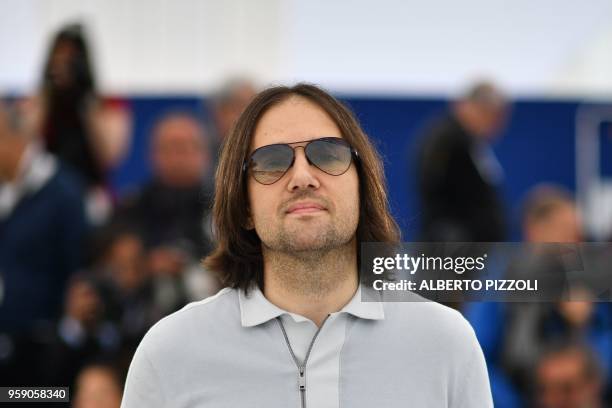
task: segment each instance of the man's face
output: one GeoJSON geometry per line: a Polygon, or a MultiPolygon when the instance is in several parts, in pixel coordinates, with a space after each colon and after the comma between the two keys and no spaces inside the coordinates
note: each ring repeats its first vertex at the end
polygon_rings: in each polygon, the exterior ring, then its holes
{"type": "Polygon", "coordinates": [[[567,204],[559,204],[555,210],[545,218],[541,220],[531,222],[526,225],[526,235],[528,240],[534,242],[560,242],[567,243],[580,242],[582,239],[582,224],[578,212],[573,204],[565,203],[567,204]]]}
{"type": "Polygon", "coordinates": [[[206,170],[208,158],[201,128],[195,121],[185,117],[176,117],[165,120],[156,130],[152,154],[153,166],[156,177],[166,185],[172,187],[191,187],[200,184],[206,170]]]}
{"type": "Polygon", "coordinates": [[[595,402],[598,400],[598,386],[596,382],[587,378],[584,372],[584,362],[581,355],[574,353],[570,353],[550,358],[541,364],[537,371],[538,393],[538,406],[542,408],[569,408],[592,407],[600,406],[595,402]]]}
{"type": "Polygon", "coordinates": [[[502,132],[508,119],[508,109],[504,104],[499,106],[479,106],[479,126],[480,132],[485,138],[492,139],[498,136],[500,132],[502,132]]]}
{"type": "Polygon", "coordinates": [[[77,408],[92,408],[115,407],[119,407],[121,402],[121,389],[111,374],[106,369],[93,366],[83,369],[77,378],[78,390],[75,396],[74,406],[77,408]]]}
{"type": "MultiPolygon", "coordinates": [[[[308,163],[302,145],[294,146],[295,158],[294,164],[280,180],[270,185],[260,184],[249,175],[248,180],[248,190],[251,227],[254,227],[264,246],[276,251],[294,254],[311,251],[324,251],[342,246],[352,240],[356,232],[359,216],[359,179],[353,163],[344,174],[337,176],[329,175],[308,163]]],[[[268,110],[260,119],[256,127],[250,151],[269,144],[307,141],[327,136],[334,137],[342,137],[340,130],[326,112],[317,105],[302,97],[293,96],[268,110]]]]}

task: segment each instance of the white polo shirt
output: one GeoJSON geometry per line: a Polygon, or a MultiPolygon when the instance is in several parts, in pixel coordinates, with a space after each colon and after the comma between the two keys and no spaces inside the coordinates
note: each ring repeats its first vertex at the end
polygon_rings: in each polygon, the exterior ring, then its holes
{"type": "Polygon", "coordinates": [[[329,316],[319,329],[313,322],[302,316],[284,311],[268,301],[258,288],[254,288],[247,297],[242,291],[226,288],[213,297],[191,304],[158,322],[147,334],[136,351],[127,378],[122,407],[267,407],[351,408],[368,407],[493,407],[484,358],[472,329],[457,311],[431,302],[387,303],[360,302],[360,289],[342,310],[329,316]],[[301,382],[299,367],[308,355],[301,382]],[[306,389],[300,392],[300,384],[306,389]]]}

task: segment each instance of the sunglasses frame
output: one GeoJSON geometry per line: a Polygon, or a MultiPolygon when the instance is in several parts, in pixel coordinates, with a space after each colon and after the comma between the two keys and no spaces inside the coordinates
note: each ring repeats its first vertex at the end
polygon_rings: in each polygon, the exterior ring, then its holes
{"type": "Polygon", "coordinates": [[[260,149],[272,146],[283,145],[289,146],[293,152],[293,158],[291,164],[277,180],[268,184],[262,183],[253,176],[253,179],[257,182],[263,185],[271,185],[277,182],[285,176],[285,175],[294,164],[295,160],[295,149],[298,147],[302,147],[308,163],[326,174],[333,176],[339,176],[345,173],[350,167],[350,163],[346,170],[342,173],[337,175],[330,174],[325,171],[310,161],[310,160],[306,154],[306,148],[311,142],[323,141],[331,139],[335,140],[339,140],[346,144],[350,151],[352,160],[358,161],[359,155],[357,150],[350,145],[345,139],[338,137],[322,137],[316,139],[286,143],[275,143],[262,146],[254,150],[249,154],[247,159],[243,162],[242,170],[244,173],[248,172],[248,167],[253,155],[260,149]],[[303,146],[295,146],[293,145],[304,144],[303,146]]]}

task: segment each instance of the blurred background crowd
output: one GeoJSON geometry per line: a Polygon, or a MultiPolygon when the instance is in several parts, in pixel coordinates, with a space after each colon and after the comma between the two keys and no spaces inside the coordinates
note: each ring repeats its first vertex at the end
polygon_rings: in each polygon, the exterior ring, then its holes
{"type": "MultiPolygon", "coordinates": [[[[157,320],[191,302],[215,294],[223,285],[199,263],[214,245],[210,214],[219,149],[237,117],[262,86],[247,75],[220,79],[211,93],[155,96],[107,96],[99,88],[86,27],[77,22],[61,26],[51,37],[34,93],[4,92],[0,106],[0,385],[70,385],[74,407],[118,407],[130,358],[143,335],[157,320]]],[[[512,99],[492,78],[465,83],[455,98],[388,98],[338,94],[354,110],[385,159],[392,208],[407,240],[422,241],[565,243],[612,240],[612,202],[606,201],[605,182],[612,160],[610,119],[605,101],[596,104],[512,99]]],[[[586,408],[612,405],[612,303],[595,300],[510,304],[485,302],[455,305],[474,326],[488,364],[496,407],[586,408]]]]}

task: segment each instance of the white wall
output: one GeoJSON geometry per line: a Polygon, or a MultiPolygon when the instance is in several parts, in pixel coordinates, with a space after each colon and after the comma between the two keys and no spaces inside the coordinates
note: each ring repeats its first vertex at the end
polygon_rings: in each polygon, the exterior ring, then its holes
{"type": "Polygon", "coordinates": [[[342,92],[443,95],[457,92],[471,79],[483,76],[495,78],[514,95],[612,97],[612,2],[608,0],[581,2],[570,0],[465,0],[459,1],[351,0],[174,0],[0,0],[0,90],[26,91],[35,88],[50,35],[63,23],[80,19],[88,25],[101,89],[111,93],[184,92],[210,92],[224,78],[238,74],[250,75],[262,84],[306,80],[342,92]]]}

